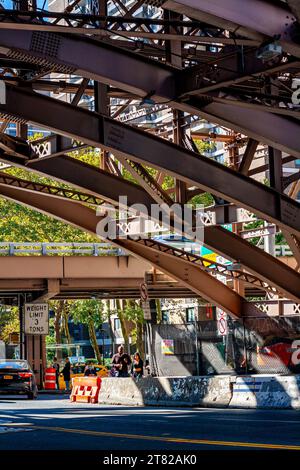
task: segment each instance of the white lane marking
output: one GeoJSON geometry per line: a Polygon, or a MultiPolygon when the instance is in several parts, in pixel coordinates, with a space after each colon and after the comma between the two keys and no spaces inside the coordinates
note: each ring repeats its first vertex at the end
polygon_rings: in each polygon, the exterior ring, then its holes
{"type": "Polygon", "coordinates": [[[0,426],[0,434],[10,433],[17,432],[33,431],[33,429],[32,428],[14,427],[4,426],[0,426]]]}

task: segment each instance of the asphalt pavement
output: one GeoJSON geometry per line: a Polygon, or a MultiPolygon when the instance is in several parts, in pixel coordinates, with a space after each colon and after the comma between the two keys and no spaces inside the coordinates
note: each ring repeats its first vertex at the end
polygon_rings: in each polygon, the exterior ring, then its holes
{"type": "Polygon", "coordinates": [[[141,407],[109,406],[71,403],[66,396],[41,395],[38,399],[31,401],[21,397],[0,397],[0,450],[145,450],[166,450],[171,451],[194,450],[249,450],[268,449],[287,450],[291,449],[300,450],[300,412],[289,410],[253,410],[193,408],[141,407]]]}

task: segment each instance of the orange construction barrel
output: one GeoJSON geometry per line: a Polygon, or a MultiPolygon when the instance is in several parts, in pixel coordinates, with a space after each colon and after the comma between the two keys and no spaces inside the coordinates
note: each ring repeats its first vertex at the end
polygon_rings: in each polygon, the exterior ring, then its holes
{"type": "Polygon", "coordinates": [[[56,389],[56,371],[54,368],[50,367],[45,369],[45,389],[49,390],[53,390],[56,389]]]}

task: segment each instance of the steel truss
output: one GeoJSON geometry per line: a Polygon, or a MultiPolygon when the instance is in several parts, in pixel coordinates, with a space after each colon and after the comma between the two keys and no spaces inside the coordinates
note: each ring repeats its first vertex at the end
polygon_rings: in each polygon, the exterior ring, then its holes
{"type": "MultiPolygon", "coordinates": [[[[24,166],[24,159],[2,155],[1,160],[12,162],[19,166],[54,178],[65,183],[74,185],[98,198],[107,200],[115,206],[119,204],[118,198],[119,194],[127,196],[129,205],[134,203],[143,204],[147,210],[147,215],[151,214],[151,204],[155,202],[143,189],[138,186],[92,167],[69,157],[60,157],[40,159],[24,166]]],[[[297,301],[300,299],[299,285],[300,275],[293,270],[262,250],[250,244],[233,233],[218,226],[206,226],[205,231],[204,243],[212,249],[232,261],[236,260],[257,277],[261,278],[269,284],[275,287],[286,296],[297,301]]]]}
{"type": "Polygon", "coordinates": [[[277,289],[253,275],[236,269],[231,269],[227,266],[217,262],[208,260],[209,259],[185,251],[151,239],[139,239],[137,242],[160,252],[171,254],[173,256],[187,261],[200,267],[204,270],[215,275],[220,275],[232,280],[237,279],[241,281],[255,286],[272,294],[280,295],[280,293],[277,289]]]}
{"type": "MultiPolygon", "coordinates": [[[[281,295],[280,291],[266,282],[248,273],[233,269],[228,269],[228,266],[215,262],[209,260],[199,256],[191,254],[179,249],[148,239],[146,240],[142,239],[137,241],[150,247],[154,247],[160,251],[168,253],[186,260],[187,261],[198,265],[203,269],[211,274],[224,276],[228,279],[238,279],[246,283],[254,286],[273,294],[281,295]]],[[[71,200],[75,202],[87,203],[90,205],[98,205],[104,202],[91,195],[68,189],[43,184],[30,181],[23,179],[10,176],[4,173],[0,172],[0,187],[14,187],[26,191],[45,194],[65,200],[71,200]]]]}
{"type": "MultiPolygon", "coordinates": [[[[164,140],[130,127],[106,117],[62,102],[42,95],[32,93],[27,90],[7,85],[6,96],[6,104],[0,105],[0,111],[3,116],[16,116],[20,119],[33,122],[81,141],[95,147],[101,146],[105,150],[111,151],[114,155],[123,157],[158,168],[164,169],[170,174],[184,181],[246,208],[262,218],[274,223],[299,237],[300,233],[300,205],[287,196],[276,191],[244,175],[238,173],[205,157],[182,148],[164,140]]],[[[122,194],[121,187],[118,194],[122,194]]]]}
{"type": "MultiPolygon", "coordinates": [[[[299,70],[300,47],[295,38],[299,30],[299,10],[293,0],[288,0],[291,10],[282,2],[273,3],[260,0],[248,0],[242,11],[237,0],[217,0],[213,2],[202,0],[150,0],[146,2],[196,18],[186,22],[169,14],[169,20],[149,20],[133,18],[134,6],[129,12],[124,6],[124,18],[89,15],[85,17],[66,12],[46,17],[47,13],[0,12],[0,51],[6,55],[3,62],[14,64],[21,68],[32,68],[32,74],[22,74],[32,88],[43,85],[37,83],[38,78],[52,71],[82,76],[83,80],[76,92],[73,104],[77,104],[87,84],[88,93],[93,93],[87,82],[91,79],[115,87],[114,93],[127,93],[126,99],[139,97],[199,116],[247,135],[250,139],[239,174],[194,153],[118,123],[102,115],[88,112],[11,86],[7,86],[7,103],[0,107],[3,117],[8,120],[14,119],[21,125],[31,121],[80,140],[86,145],[101,146],[129,165],[148,194],[136,185],[129,185],[119,178],[113,180],[104,172],[97,173],[90,168],[78,166],[66,157],[62,157],[62,168],[57,157],[46,160],[33,160],[30,152],[24,155],[21,142],[18,151],[3,158],[35,171],[43,173],[80,188],[96,200],[103,197],[99,192],[99,182],[106,201],[115,202],[119,194],[129,194],[129,204],[140,202],[148,206],[158,198],[170,204],[170,199],[147,173],[142,164],[163,169],[184,183],[194,185],[246,208],[263,218],[277,224],[288,239],[297,241],[300,231],[300,206],[286,196],[255,182],[246,176],[258,142],[262,142],[295,157],[300,157],[299,126],[299,113],[289,107],[288,89],[299,70]],[[127,52],[129,41],[118,41],[122,49],[111,45],[117,43],[111,35],[150,39],[150,45],[132,41],[132,49],[155,58],[172,56],[179,41],[213,43],[217,40],[222,44],[217,53],[201,53],[204,65],[181,70],[182,61],[190,54],[180,46],[182,58],[174,60],[178,68],[166,66],[156,61],[145,60],[142,56],[127,52]],[[257,47],[276,41],[287,51],[272,63],[259,61],[256,56],[257,47]],[[267,82],[266,76],[278,76],[286,73],[287,83],[279,83],[277,99],[264,88],[267,82]],[[59,34],[62,28],[69,33],[110,35],[109,44],[76,34],[59,34]],[[206,35],[206,24],[213,25],[213,34],[219,34],[217,39],[206,35]],[[234,51],[222,53],[225,44],[233,44],[234,51]],[[242,58],[239,45],[256,47],[243,49],[242,58]],[[231,31],[225,38],[223,30],[231,31]]],[[[235,235],[218,227],[206,227],[206,244],[228,258],[240,261],[250,271],[264,279],[265,287],[272,285],[286,295],[299,300],[299,275],[235,235]]],[[[128,249],[156,265],[162,263],[167,273],[177,254],[166,252],[148,241],[133,245],[128,241],[128,249]]],[[[8,185],[0,180],[1,187],[6,191],[24,192],[23,201],[33,198],[36,190],[51,194],[51,187],[33,189],[25,183],[10,180],[8,185]]],[[[224,292],[227,304],[235,305],[231,309],[236,310],[239,300],[224,292]]],[[[176,263],[172,274],[179,279],[188,277],[176,263]]],[[[197,293],[200,287],[193,271],[188,281],[197,293]]],[[[297,175],[283,181],[284,187],[298,179],[297,175]]],[[[86,193],[74,191],[70,199],[80,197],[86,193]]],[[[52,204],[43,198],[47,207],[53,211],[52,204]]],[[[66,194],[59,191],[55,195],[64,198],[66,194]]],[[[56,216],[63,218],[65,214],[60,211],[56,216]]],[[[194,64],[201,54],[196,52],[194,64]]],[[[230,277],[225,268],[223,275],[230,277]]],[[[61,155],[64,148],[55,153],[61,155]]]]}
{"type": "MultiPolygon", "coordinates": [[[[208,120],[243,133],[254,139],[300,157],[300,149],[299,140],[295,138],[299,131],[299,122],[285,119],[284,115],[299,117],[297,111],[286,108],[254,103],[251,99],[246,101],[244,93],[243,100],[224,99],[218,96],[206,96],[198,95],[193,98],[186,97],[180,101],[177,96],[185,93],[183,84],[182,74],[190,74],[192,83],[198,75],[192,69],[188,72],[164,65],[157,61],[151,61],[137,54],[133,54],[110,44],[94,40],[88,37],[78,37],[40,32],[0,30],[0,43],[6,51],[7,58],[38,64],[43,70],[74,74],[120,88],[136,97],[149,97],[159,103],[168,103],[170,106],[194,115],[199,115],[208,120]]],[[[290,65],[292,71],[299,70],[299,63],[292,61],[290,65]]],[[[283,62],[278,68],[288,72],[287,63],[283,62]]],[[[221,73],[223,68],[216,69],[212,60],[211,67],[221,73]]],[[[229,62],[229,70],[232,59],[230,53],[229,62]]],[[[274,66],[270,64],[270,70],[274,72],[274,66]]],[[[268,68],[262,66],[265,74],[268,68]]]]}
{"type": "Polygon", "coordinates": [[[0,185],[11,186],[30,191],[38,192],[69,200],[85,203],[97,206],[103,204],[103,200],[92,195],[71,189],[39,183],[15,177],[10,175],[6,173],[0,172],[0,185]]]}
{"type": "MultiPolygon", "coordinates": [[[[261,316],[262,312],[256,308],[254,304],[248,303],[241,296],[219,281],[198,266],[186,260],[155,249],[154,246],[150,247],[132,240],[113,240],[113,244],[144,260],[149,262],[163,272],[179,282],[197,294],[211,302],[213,302],[235,318],[239,318],[248,313],[255,315],[261,316]]],[[[93,234],[95,234],[101,218],[96,216],[96,212],[88,207],[69,200],[61,201],[61,204],[57,204],[56,198],[45,194],[29,192],[12,187],[7,187],[1,186],[1,195],[6,198],[20,203],[75,226],[93,234]]]]}
{"type": "MultiPolygon", "coordinates": [[[[160,0],[154,2],[165,8],[183,14],[198,20],[252,39],[263,41],[269,38],[273,40],[276,38],[287,52],[296,56],[300,57],[300,47],[297,43],[297,34],[298,28],[296,22],[296,18],[288,7],[287,4],[279,1],[273,2],[262,0],[248,0],[242,4],[242,9],[240,0],[215,0],[212,2],[204,0],[160,0]]],[[[152,0],[148,2],[153,4],[152,0]]]]}

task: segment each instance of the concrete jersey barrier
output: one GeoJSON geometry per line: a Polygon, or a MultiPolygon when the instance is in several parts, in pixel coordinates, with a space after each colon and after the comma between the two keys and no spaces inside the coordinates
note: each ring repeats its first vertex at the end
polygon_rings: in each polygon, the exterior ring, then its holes
{"type": "Polygon", "coordinates": [[[289,376],[269,375],[236,376],[165,377],[146,377],[137,381],[131,378],[103,378],[99,398],[99,403],[105,404],[131,406],[155,405],[160,406],[197,406],[243,408],[261,408],[270,409],[274,408],[291,409],[300,409],[300,376],[294,375],[289,376]]]}
{"type": "Polygon", "coordinates": [[[231,381],[229,376],[199,377],[146,377],[139,380],[135,380],[131,378],[103,378],[99,398],[99,403],[106,404],[129,405],[188,406],[207,406],[224,407],[228,406],[232,396],[231,389],[231,381]]]}
{"type": "Polygon", "coordinates": [[[233,392],[229,407],[236,408],[262,408],[266,409],[270,408],[295,409],[300,409],[300,376],[296,375],[286,376],[272,375],[268,376],[252,375],[253,376],[237,377],[233,387],[233,392]]]}

